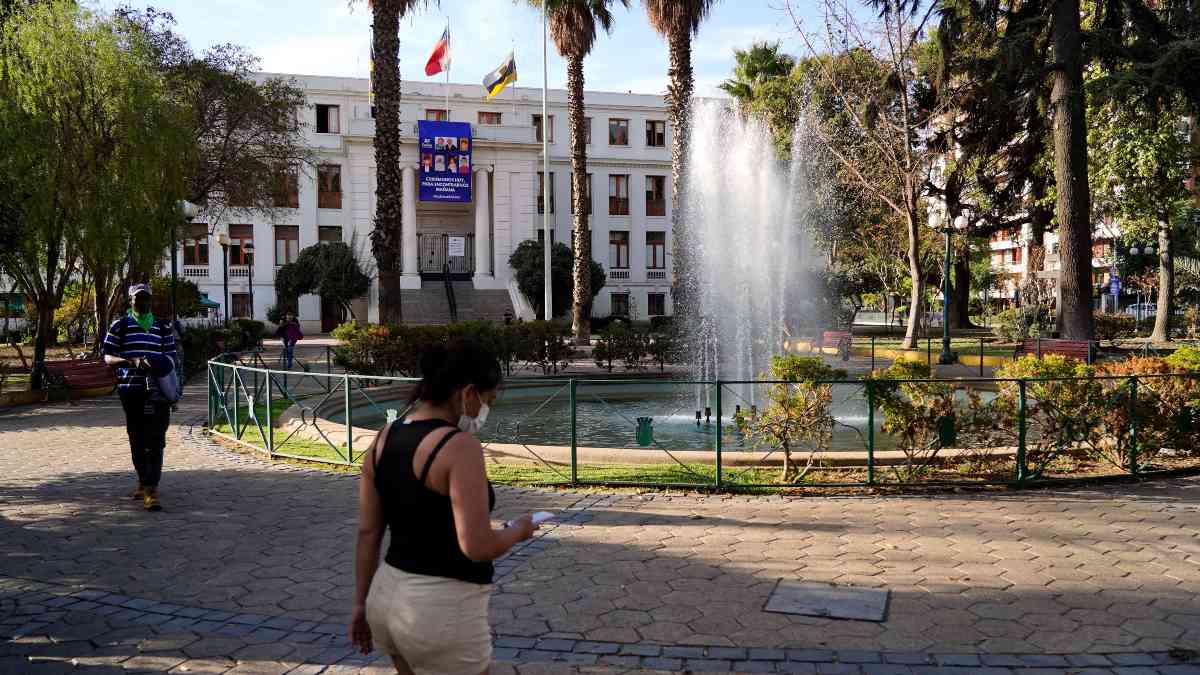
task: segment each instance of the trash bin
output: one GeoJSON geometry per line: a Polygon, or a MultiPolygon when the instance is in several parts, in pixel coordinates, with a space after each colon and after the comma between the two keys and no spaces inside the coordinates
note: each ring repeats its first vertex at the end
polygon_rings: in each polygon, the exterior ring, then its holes
{"type": "Polygon", "coordinates": [[[653,444],[653,418],[649,417],[637,417],[636,439],[639,446],[647,447],[653,444]]]}

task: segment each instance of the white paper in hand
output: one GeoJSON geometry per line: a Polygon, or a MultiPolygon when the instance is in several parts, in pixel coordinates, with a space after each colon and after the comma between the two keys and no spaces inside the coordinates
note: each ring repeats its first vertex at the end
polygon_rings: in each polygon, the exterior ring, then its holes
{"type": "Polygon", "coordinates": [[[539,525],[557,517],[554,513],[545,511],[540,511],[532,514],[532,521],[535,525],[539,525]]]}

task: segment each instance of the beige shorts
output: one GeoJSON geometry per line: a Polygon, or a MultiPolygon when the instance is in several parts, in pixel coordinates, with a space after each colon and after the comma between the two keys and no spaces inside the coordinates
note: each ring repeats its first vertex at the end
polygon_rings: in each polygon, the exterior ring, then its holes
{"type": "Polygon", "coordinates": [[[416,675],[478,675],[491,665],[492,644],[488,620],[488,609],[492,586],[470,583],[448,578],[412,574],[382,563],[375,574],[367,599],[366,616],[375,646],[388,654],[402,656],[416,675]]]}

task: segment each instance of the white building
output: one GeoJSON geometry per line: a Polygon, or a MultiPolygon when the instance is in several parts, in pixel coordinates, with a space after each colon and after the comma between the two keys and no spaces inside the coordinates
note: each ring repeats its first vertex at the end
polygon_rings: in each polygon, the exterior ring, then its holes
{"type": "MultiPolygon", "coordinates": [[[[1015,301],[1021,281],[1027,270],[1033,240],[1030,227],[1026,225],[1018,229],[999,231],[992,235],[989,242],[992,269],[1000,278],[997,289],[990,294],[994,300],[1015,301]]],[[[1116,263],[1114,244],[1120,237],[1120,226],[1114,222],[1101,222],[1094,226],[1092,236],[1092,283],[1098,292],[1107,288],[1111,276],[1110,271],[1116,263]]],[[[1047,273],[1057,272],[1061,266],[1059,255],[1059,238],[1057,230],[1043,234],[1043,244],[1046,254],[1044,269],[1047,273]]]]}
{"type": "MultiPolygon", "coordinates": [[[[480,86],[407,81],[402,86],[401,125],[404,192],[402,254],[405,321],[430,322],[444,321],[443,263],[455,274],[459,306],[476,307],[475,316],[501,317],[507,308],[528,319],[533,318],[529,304],[520,297],[507,259],[523,240],[541,238],[541,89],[511,87],[488,103],[480,86]],[[416,121],[429,119],[470,123],[473,137],[472,203],[436,203],[419,201],[416,188],[420,173],[416,121]],[[456,248],[465,244],[465,257],[447,257],[452,238],[456,248]]],[[[224,306],[221,233],[230,237],[229,300],[231,317],[251,315],[261,320],[275,303],[274,274],[278,266],[295,259],[300,249],[326,240],[355,241],[370,259],[369,239],[376,205],[374,124],[366,79],[305,76],[292,76],[307,93],[309,106],[299,112],[306,117],[308,142],[319,155],[320,167],[300,173],[298,189],[285,209],[231,222],[197,223],[180,248],[181,273],[197,283],[203,295],[224,306]],[[252,239],[256,255],[246,255],[241,245],[252,239]]],[[[666,255],[670,248],[670,134],[662,96],[587,92],[586,113],[590,126],[588,153],[593,258],[603,266],[609,280],[594,301],[593,316],[624,314],[640,319],[671,312],[670,273],[666,255]]],[[[554,240],[571,245],[571,186],[566,91],[551,89],[549,105],[551,204],[554,240]]],[[[319,297],[301,297],[299,315],[306,331],[327,330],[342,319],[336,308],[323,307],[319,297]]],[[[377,290],[373,279],[371,292],[354,307],[357,318],[378,321],[377,290]]]]}

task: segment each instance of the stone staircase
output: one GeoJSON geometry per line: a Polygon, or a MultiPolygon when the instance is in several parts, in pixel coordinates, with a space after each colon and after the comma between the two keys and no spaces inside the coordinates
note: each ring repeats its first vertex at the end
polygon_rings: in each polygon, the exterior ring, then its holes
{"type": "MultiPolygon", "coordinates": [[[[402,290],[403,320],[405,324],[426,325],[442,325],[450,323],[451,319],[443,281],[425,280],[420,290],[402,290]]],[[[482,320],[503,321],[506,310],[513,310],[508,290],[476,290],[471,281],[453,281],[453,285],[458,307],[458,321],[482,320]]]]}

